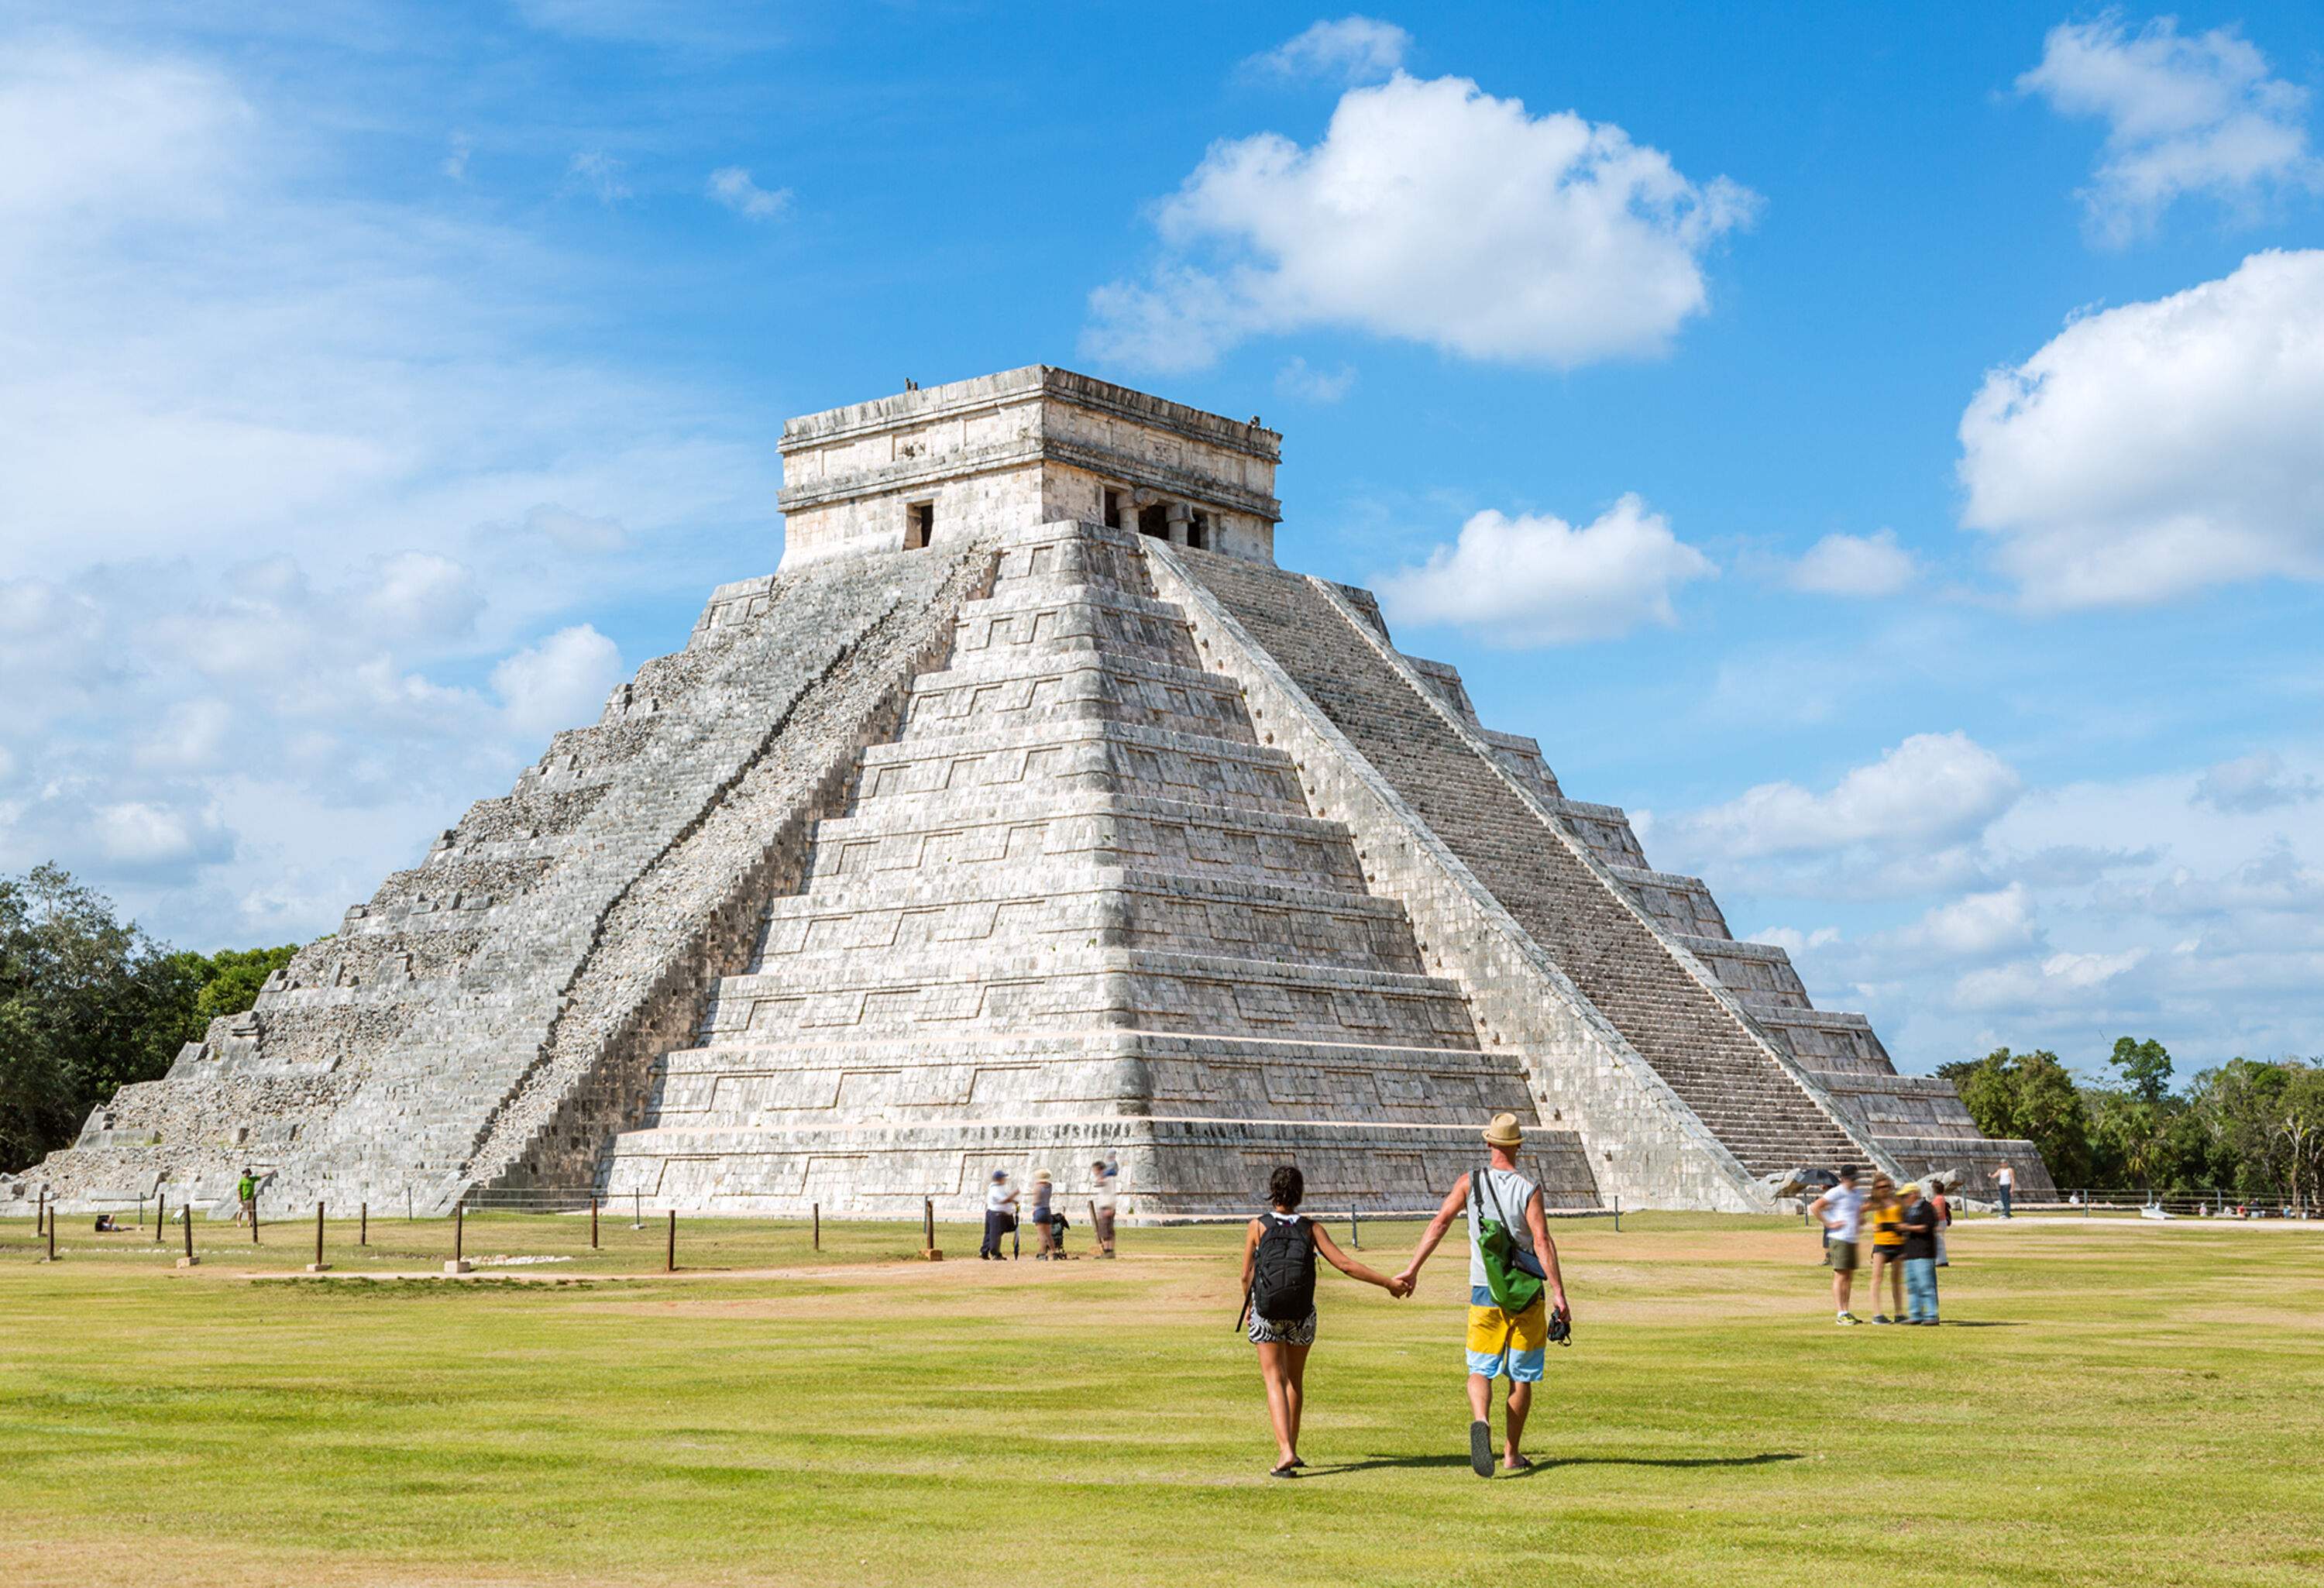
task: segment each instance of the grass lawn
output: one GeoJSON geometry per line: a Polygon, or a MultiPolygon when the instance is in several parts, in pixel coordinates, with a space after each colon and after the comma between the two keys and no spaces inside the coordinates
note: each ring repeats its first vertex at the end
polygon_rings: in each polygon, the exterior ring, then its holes
{"type": "MultiPolygon", "coordinates": [[[[1788,1220],[1644,1214],[1556,1225],[1577,1314],[1575,1347],[1553,1355],[1527,1442],[1538,1472],[1482,1482],[1467,1471],[1460,1353],[1464,1254],[1448,1245],[1405,1304],[1326,1273],[1304,1449],[1314,1475],[1278,1482],[1251,1350],[1231,1335],[1239,1230],[1127,1231],[1120,1262],[978,1264],[972,1231],[945,1226],[945,1263],[911,1263],[917,1227],[827,1224],[820,1254],[798,1224],[683,1221],[678,1277],[661,1275],[663,1228],[608,1215],[593,1255],[586,1219],[495,1216],[468,1223],[466,1253],[569,1255],[486,1281],[351,1280],[356,1270],[426,1274],[449,1255],[450,1226],[381,1219],[360,1252],[350,1223],[330,1228],[331,1279],[290,1278],[311,1255],[311,1224],[271,1224],[254,1249],[228,1224],[197,1224],[202,1267],[176,1269],[175,1246],[62,1221],[58,1265],[39,1264],[28,1219],[0,1223],[0,1581],[12,1585],[787,1582],[849,1584],[1511,1583],[1622,1584],[2315,1583],[2324,1570],[2324,1230],[2047,1218],[1957,1225],[1940,1330],[1833,1327],[1813,1237],[1788,1220]]],[[[1367,1225],[1366,1255],[1397,1267],[1417,1226],[1367,1225]]]]}

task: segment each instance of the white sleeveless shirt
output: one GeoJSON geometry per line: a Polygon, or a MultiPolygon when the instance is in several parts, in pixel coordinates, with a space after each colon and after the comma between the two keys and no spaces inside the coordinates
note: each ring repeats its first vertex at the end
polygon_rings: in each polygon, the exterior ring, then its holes
{"type": "Polygon", "coordinates": [[[1536,1255],[1524,1210],[1538,1189],[1536,1184],[1517,1171],[1488,1168],[1478,1177],[1468,1201],[1467,1216],[1470,1242],[1470,1276],[1472,1291],[1490,1285],[1480,1248],[1480,1205],[1489,1213],[1498,1200],[1499,1218],[1507,1224],[1517,1245],[1528,1255],[1536,1255]]]}

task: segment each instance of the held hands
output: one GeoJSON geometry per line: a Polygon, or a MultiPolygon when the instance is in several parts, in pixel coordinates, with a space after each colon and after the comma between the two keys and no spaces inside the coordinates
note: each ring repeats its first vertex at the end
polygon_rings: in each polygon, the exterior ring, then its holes
{"type": "Polygon", "coordinates": [[[1410,1297],[1416,1288],[1417,1274],[1415,1270],[1408,1269],[1392,1277],[1388,1286],[1391,1294],[1399,1298],[1410,1297]]]}

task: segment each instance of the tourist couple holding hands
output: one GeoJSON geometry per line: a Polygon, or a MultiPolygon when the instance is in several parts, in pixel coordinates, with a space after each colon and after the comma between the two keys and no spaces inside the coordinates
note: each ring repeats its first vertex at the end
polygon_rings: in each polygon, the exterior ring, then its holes
{"type": "Polygon", "coordinates": [[[1515,1168],[1523,1135],[1514,1114],[1498,1114],[1481,1135],[1490,1155],[1489,1166],[1463,1176],[1446,1196],[1404,1270],[1390,1278],[1344,1254],[1325,1230],[1296,1211],[1304,1196],[1304,1177],[1295,1166],[1274,1169],[1268,1189],[1271,1213],[1250,1221],[1242,1269],[1249,1338],[1257,1350],[1279,1452],[1270,1476],[1292,1479],[1305,1464],[1297,1453],[1306,1358],[1315,1337],[1315,1260],[1319,1255],[1340,1271],[1402,1297],[1411,1295],[1422,1267],[1465,1209],[1470,1240],[1471,1291],[1466,1347],[1472,1470],[1483,1477],[1493,1473],[1490,1419],[1491,1383],[1497,1376],[1509,1379],[1503,1471],[1521,1473],[1532,1466],[1519,1451],[1533,1385],[1542,1378],[1548,1343],[1567,1343],[1571,1315],[1554,1244],[1548,1236],[1539,1187],[1515,1168]]]}

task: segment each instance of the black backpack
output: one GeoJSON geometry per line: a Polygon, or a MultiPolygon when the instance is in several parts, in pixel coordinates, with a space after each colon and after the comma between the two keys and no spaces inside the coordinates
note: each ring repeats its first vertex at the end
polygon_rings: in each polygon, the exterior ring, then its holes
{"type": "Polygon", "coordinates": [[[1271,1321],[1294,1324],[1304,1321],[1314,1309],[1315,1281],[1315,1249],[1308,1221],[1302,1216],[1286,1220],[1268,1216],[1255,1253],[1250,1306],[1256,1316],[1271,1321]]]}

